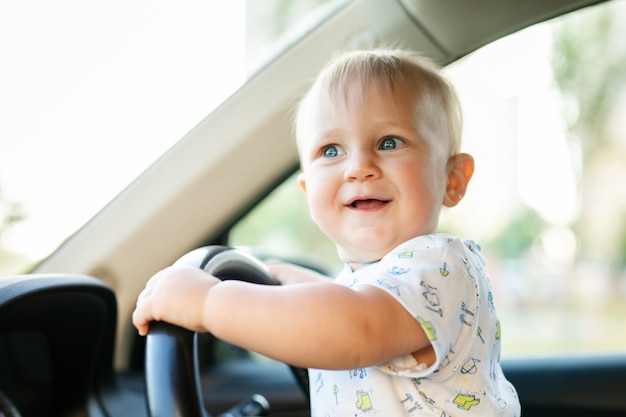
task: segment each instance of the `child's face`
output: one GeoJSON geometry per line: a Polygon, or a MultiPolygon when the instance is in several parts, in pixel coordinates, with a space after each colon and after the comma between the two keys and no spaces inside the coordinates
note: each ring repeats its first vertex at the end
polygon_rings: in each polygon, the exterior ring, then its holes
{"type": "Polygon", "coordinates": [[[376,261],[400,244],[416,236],[435,232],[448,181],[448,145],[444,139],[422,137],[415,97],[406,90],[397,88],[393,95],[355,84],[344,96],[341,92],[332,97],[320,93],[309,98],[303,135],[300,139],[302,172],[300,184],[307,196],[312,217],[318,225],[338,246],[340,256],[344,262],[361,263],[376,261]]]}

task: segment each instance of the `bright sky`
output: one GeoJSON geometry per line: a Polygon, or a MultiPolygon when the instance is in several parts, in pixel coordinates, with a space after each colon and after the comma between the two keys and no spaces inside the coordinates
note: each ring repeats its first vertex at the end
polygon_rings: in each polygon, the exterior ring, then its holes
{"type": "MultiPolygon", "coordinates": [[[[200,0],[192,1],[119,0],[103,3],[65,0],[51,1],[0,2],[0,121],[0,188],[5,198],[22,204],[28,220],[11,229],[4,246],[35,259],[46,255],[94,214],[161,153],[178,140],[244,79],[244,0],[224,2],[200,0]]],[[[453,80],[465,101],[466,149],[479,159],[472,190],[458,212],[464,225],[484,225],[467,218],[488,219],[497,227],[497,218],[509,218],[501,204],[521,198],[549,219],[567,219],[573,205],[573,179],[562,127],[558,123],[558,104],[553,96],[538,97],[550,82],[548,62],[550,32],[546,27],[492,46],[489,52],[468,60],[463,74],[453,70],[453,80]],[[538,159],[537,147],[551,146],[547,161],[538,159]],[[525,61],[546,62],[529,75],[525,61]],[[522,117],[525,121],[513,130],[507,122],[510,117],[522,117]],[[545,108],[537,108],[537,102],[547,103],[545,108]],[[555,174],[546,178],[545,171],[555,174]],[[514,48],[518,54],[509,57],[514,48]]]]}
{"type": "Polygon", "coordinates": [[[197,123],[241,82],[244,76],[244,0],[229,1],[119,0],[104,2],[32,0],[0,3],[0,187],[4,198],[22,204],[28,220],[14,227],[3,244],[12,250],[25,253],[35,259],[45,255],[87,220],[145,167],[197,123]]]}

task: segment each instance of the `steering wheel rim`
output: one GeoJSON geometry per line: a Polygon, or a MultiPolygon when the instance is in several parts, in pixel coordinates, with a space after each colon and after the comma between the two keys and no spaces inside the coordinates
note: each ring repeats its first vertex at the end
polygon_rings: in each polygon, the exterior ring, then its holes
{"type": "Polygon", "coordinates": [[[11,417],[21,417],[21,414],[15,406],[7,396],[0,389],[0,416],[11,417]]]}
{"type": "MultiPolygon", "coordinates": [[[[210,417],[203,404],[197,353],[197,338],[195,332],[164,322],[151,322],[146,340],[145,363],[145,377],[148,411],[150,416],[156,417],[177,415],[183,417],[210,417]]],[[[200,268],[222,280],[241,280],[257,284],[272,285],[281,285],[270,275],[266,266],[257,259],[241,251],[225,246],[214,245],[197,248],[178,259],[174,265],[186,265],[200,268]]],[[[289,365],[299,385],[308,399],[308,370],[289,365]]]]}

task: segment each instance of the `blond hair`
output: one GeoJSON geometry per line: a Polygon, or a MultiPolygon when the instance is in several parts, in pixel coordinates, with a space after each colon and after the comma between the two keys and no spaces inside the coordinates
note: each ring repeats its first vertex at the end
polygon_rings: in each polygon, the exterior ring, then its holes
{"type": "Polygon", "coordinates": [[[324,91],[331,95],[345,91],[348,86],[356,82],[360,85],[371,86],[391,95],[395,88],[412,88],[415,92],[416,105],[421,118],[420,133],[426,137],[435,136],[438,140],[447,140],[450,156],[460,151],[461,141],[462,119],[459,100],[453,86],[443,76],[439,67],[430,61],[411,51],[395,49],[374,49],[348,52],[336,56],[323,68],[315,82],[296,108],[295,127],[297,140],[300,145],[304,127],[303,119],[307,117],[307,106],[309,97],[324,91]]]}

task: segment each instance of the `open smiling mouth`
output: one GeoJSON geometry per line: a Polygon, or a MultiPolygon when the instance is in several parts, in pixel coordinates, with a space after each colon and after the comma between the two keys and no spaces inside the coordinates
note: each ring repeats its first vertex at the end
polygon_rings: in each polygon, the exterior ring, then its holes
{"type": "Polygon", "coordinates": [[[381,207],[389,203],[390,200],[368,199],[357,199],[347,206],[358,209],[373,209],[381,207]]]}

